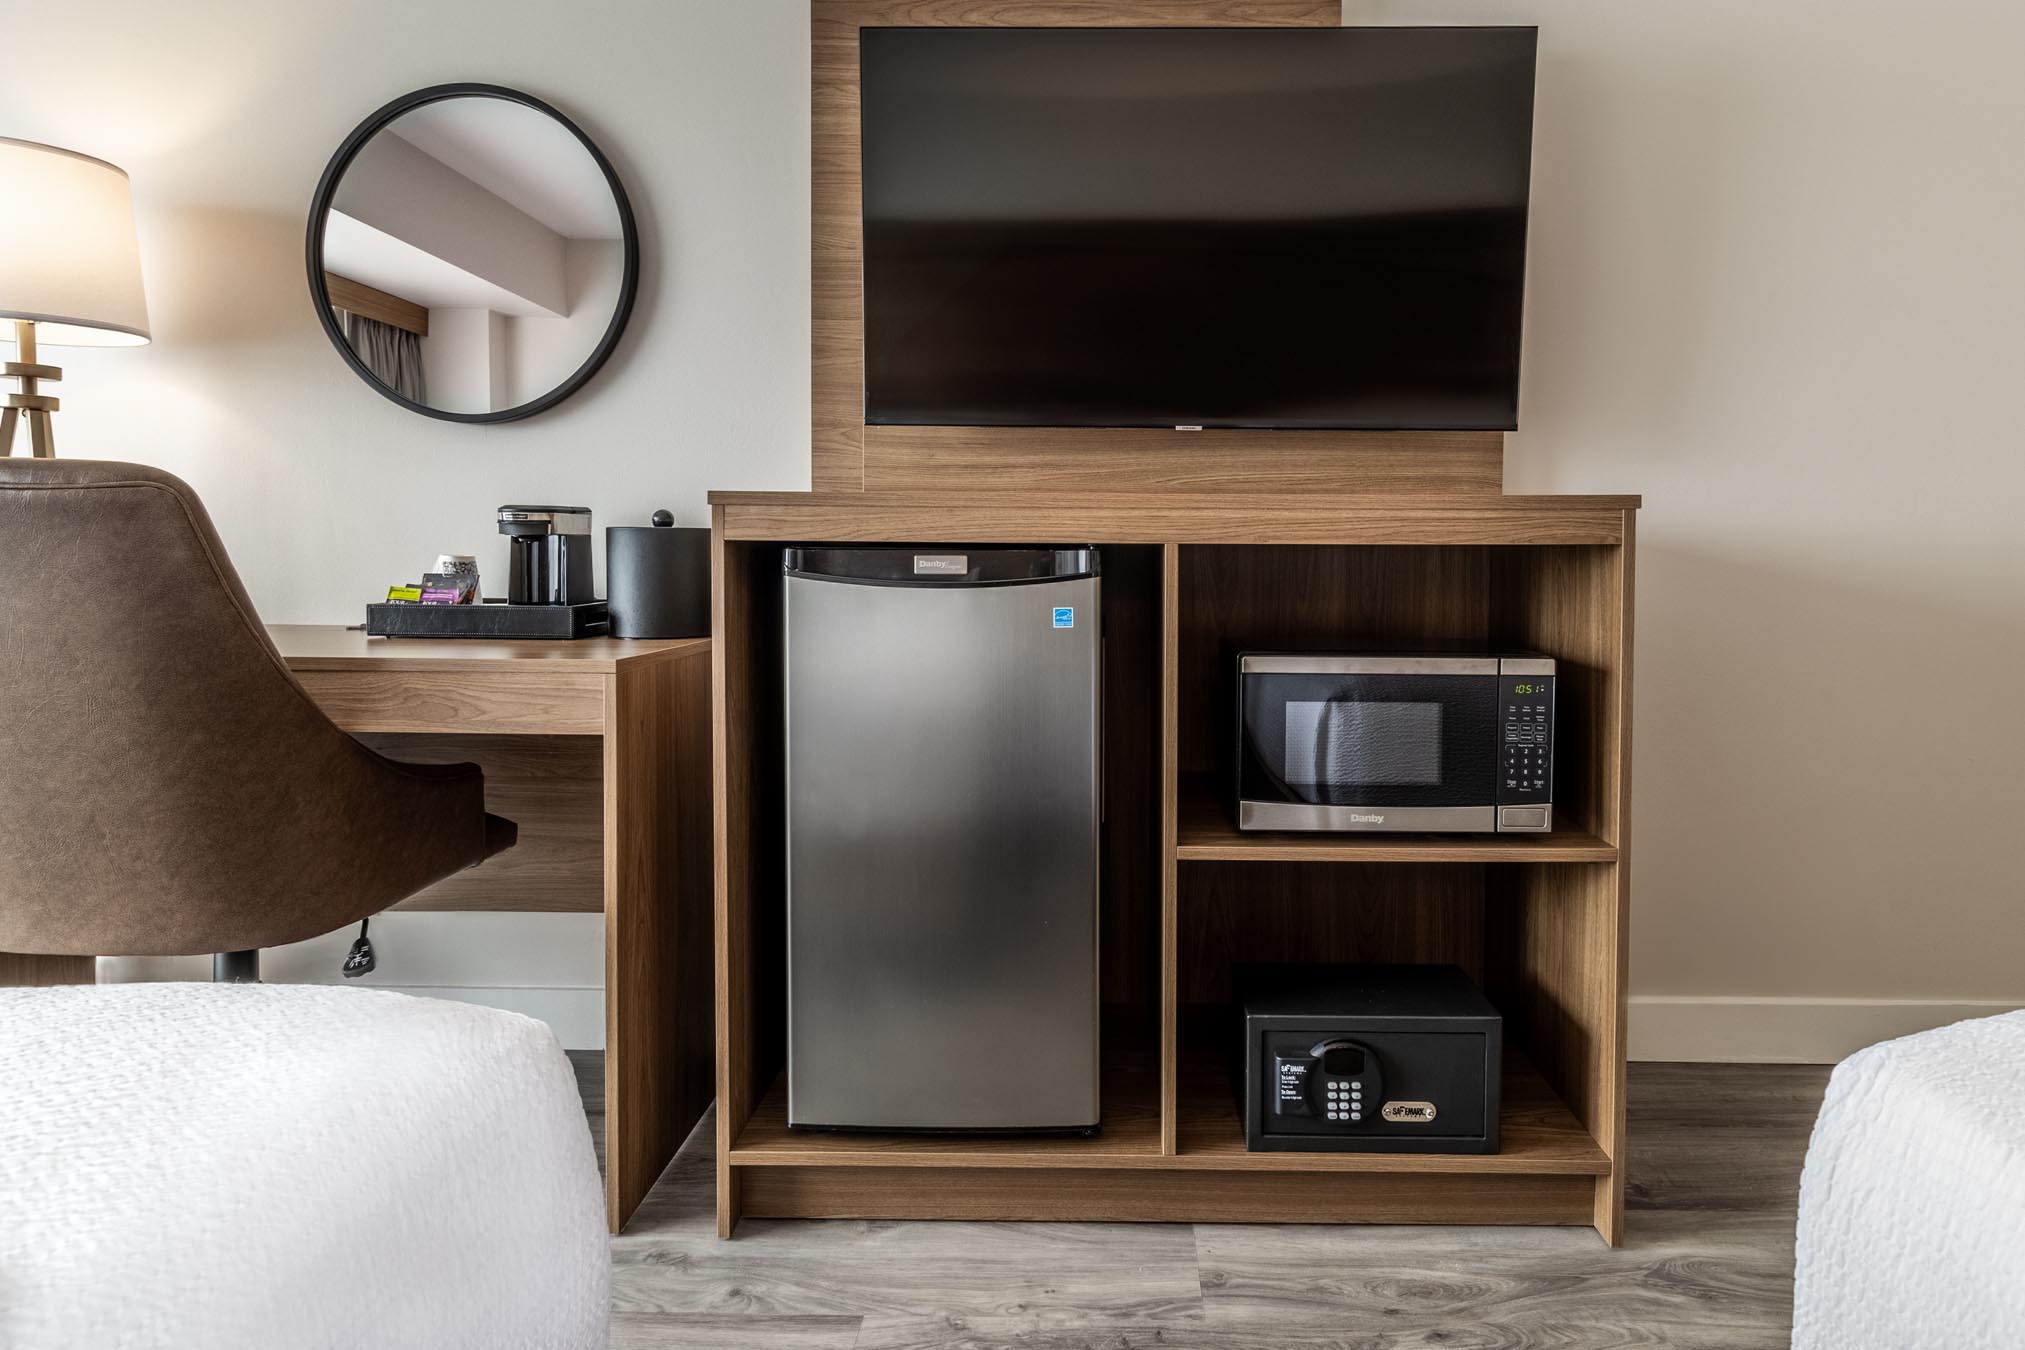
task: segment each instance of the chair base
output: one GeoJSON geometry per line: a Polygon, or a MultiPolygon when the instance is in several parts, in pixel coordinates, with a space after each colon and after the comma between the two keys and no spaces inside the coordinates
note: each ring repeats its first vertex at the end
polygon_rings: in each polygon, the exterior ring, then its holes
{"type": "Polygon", "coordinates": [[[260,983],[260,954],[259,949],[214,953],[212,981],[216,983],[260,983]]]}

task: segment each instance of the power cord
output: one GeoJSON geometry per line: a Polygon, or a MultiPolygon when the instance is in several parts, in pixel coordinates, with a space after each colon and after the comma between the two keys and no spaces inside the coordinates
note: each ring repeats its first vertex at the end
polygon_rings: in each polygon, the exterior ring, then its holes
{"type": "Polygon", "coordinates": [[[352,945],[341,969],[344,978],[357,978],[373,971],[376,967],[376,958],[368,933],[370,919],[362,920],[359,936],[352,945]]]}

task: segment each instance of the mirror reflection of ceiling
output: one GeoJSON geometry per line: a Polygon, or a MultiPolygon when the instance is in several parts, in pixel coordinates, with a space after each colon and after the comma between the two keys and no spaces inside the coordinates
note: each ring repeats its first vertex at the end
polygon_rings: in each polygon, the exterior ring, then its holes
{"type": "Polygon", "coordinates": [[[565,258],[567,241],[620,240],[620,217],[601,170],[569,130],[536,109],[494,98],[448,99],[404,114],[366,144],[347,170],[326,224],[324,269],[430,308],[483,308],[510,315],[567,317],[570,311],[565,258]]]}
{"type": "Polygon", "coordinates": [[[428,311],[420,327],[421,402],[448,412],[496,412],[537,399],[566,380],[597,346],[618,303],[625,258],[619,209],[603,171],[570,129],[537,109],[504,99],[471,95],[431,103],[403,114],[367,141],[347,167],[326,215],[322,262],[324,272],[428,311]]]}

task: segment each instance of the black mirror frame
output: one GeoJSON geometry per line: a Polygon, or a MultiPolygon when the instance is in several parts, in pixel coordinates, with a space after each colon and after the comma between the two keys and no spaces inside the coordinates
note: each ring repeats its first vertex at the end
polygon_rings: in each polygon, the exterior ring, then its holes
{"type": "Polygon", "coordinates": [[[371,114],[348,135],[324,169],[311,202],[306,241],[306,264],[311,296],[324,331],[342,358],[369,387],[404,408],[442,421],[483,424],[516,421],[548,410],[581,389],[607,360],[621,338],[634,306],[640,271],[639,235],[630,201],[610,161],[584,131],[558,109],[524,92],[490,84],[465,82],[431,86],[394,99],[371,114]],[[609,325],[590,355],[568,378],[538,398],[508,409],[476,413],[463,413],[434,408],[406,397],[390,388],[361,361],[339,327],[324,278],[322,258],[326,218],[342,177],[366,142],[401,115],[428,104],[465,97],[496,98],[526,106],[555,119],[583,145],[601,171],[613,195],[620,219],[624,249],[624,266],[618,302],[609,325]]]}

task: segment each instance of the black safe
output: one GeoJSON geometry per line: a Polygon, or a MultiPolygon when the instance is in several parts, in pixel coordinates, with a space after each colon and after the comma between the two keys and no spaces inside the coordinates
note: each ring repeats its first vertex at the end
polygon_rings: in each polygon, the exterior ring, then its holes
{"type": "Polygon", "coordinates": [[[1249,1150],[1486,1154],[1498,1152],[1502,1017],[1463,971],[1454,965],[1378,965],[1277,963],[1242,965],[1233,970],[1243,1029],[1243,1112],[1249,1150]]]}

